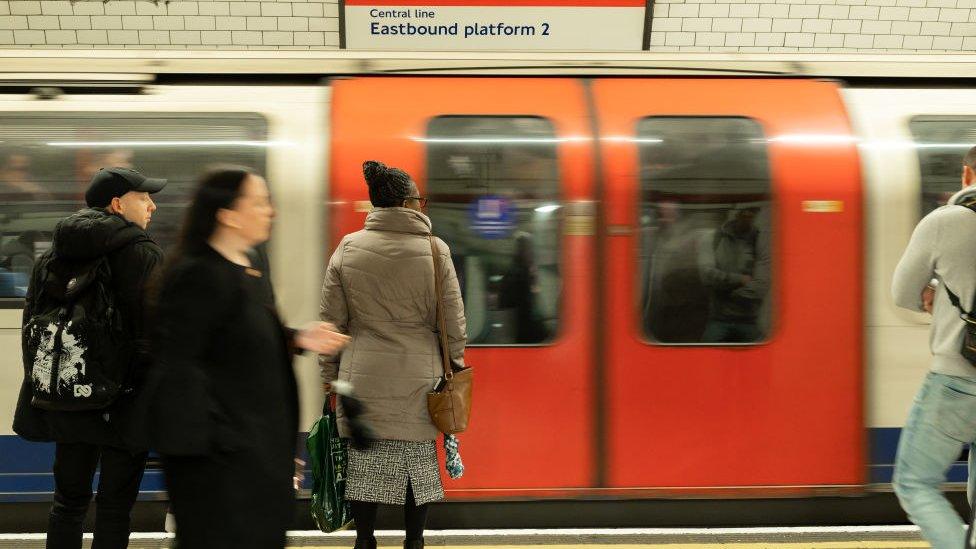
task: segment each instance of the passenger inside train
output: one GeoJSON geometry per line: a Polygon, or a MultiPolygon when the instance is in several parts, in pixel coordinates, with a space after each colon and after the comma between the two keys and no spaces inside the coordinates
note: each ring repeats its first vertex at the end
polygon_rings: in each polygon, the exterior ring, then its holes
{"type": "Polygon", "coordinates": [[[642,214],[642,276],[645,330],[650,339],[663,343],[759,343],[768,335],[770,282],[769,178],[760,129],[747,119],[704,119],[685,121],[678,119],[645,119],[638,130],[641,137],[642,214]]]}

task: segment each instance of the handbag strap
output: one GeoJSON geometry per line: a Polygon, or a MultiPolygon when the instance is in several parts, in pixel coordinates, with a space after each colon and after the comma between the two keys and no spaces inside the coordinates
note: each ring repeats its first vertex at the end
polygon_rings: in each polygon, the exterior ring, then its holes
{"type": "Polygon", "coordinates": [[[446,324],[442,306],[442,292],[441,271],[439,259],[439,253],[433,235],[429,235],[429,239],[431,247],[434,270],[435,300],[436,317],[438,326],[439,339],[444,377],[449,380],[453,378],[453,372],[450,366],[449,351],[446,328],[446,324]]]}
{"type": "MultiPolygon", "coordinates": [[[[961,301],[957,295],[951,291],[943,279],[942,284],[945,288],[951,303],[959,310],[963,319],[969,321],[972,317],[974,312],[976,312],[976,307],[971,307],[971,309],[968,313],[961,305],[961,301]]],[[[971,196],[966,200],[956,204],[971,210],[971,211],[976,212],[976,197],[971,196]]]]}

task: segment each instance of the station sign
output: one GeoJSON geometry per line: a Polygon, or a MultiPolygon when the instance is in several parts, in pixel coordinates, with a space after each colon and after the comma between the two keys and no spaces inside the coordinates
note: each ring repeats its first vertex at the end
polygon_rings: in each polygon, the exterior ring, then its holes
{"type": "Polygon", "coordinates": [[[343,46],[347,49],[365,50],[460,51],[465,50],[524,51],[633,51],[642,49],[647,21],[647,0],[345,0],[343,8],[343,46]]]}

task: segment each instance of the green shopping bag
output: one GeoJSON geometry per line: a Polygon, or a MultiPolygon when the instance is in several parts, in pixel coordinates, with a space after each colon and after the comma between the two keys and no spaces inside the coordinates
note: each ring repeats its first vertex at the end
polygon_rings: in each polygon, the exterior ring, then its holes
{"type": "Polygon", "coordinates": [[[349,526],[352,522],[350,507],[344,496],[346,481],[347,453],[345,442],[339,437],[335,411],[330,409],[329,403],[331,399],[327,397],[323,410],[323,416],[312,425],[307,441],[307,447],[313,480],[311,511],[312,517],[320,530],[327,533],[343,529],[349,526]]]}

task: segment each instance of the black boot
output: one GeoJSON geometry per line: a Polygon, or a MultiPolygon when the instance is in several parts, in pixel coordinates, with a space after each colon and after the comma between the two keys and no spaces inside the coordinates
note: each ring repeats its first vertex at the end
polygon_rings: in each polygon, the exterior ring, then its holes
{"type": "Polygon", "coordinates": [[[366,540],[361,540],[357,538],[353,549],[377,549],[377,542],[374,536],[366,540]]]}
{"type": "Polygon", "coordinates": [[[424,539],[420,538],[419,540],[408,540],[404,541],[404,549],[424,549],[424,539]]]}

